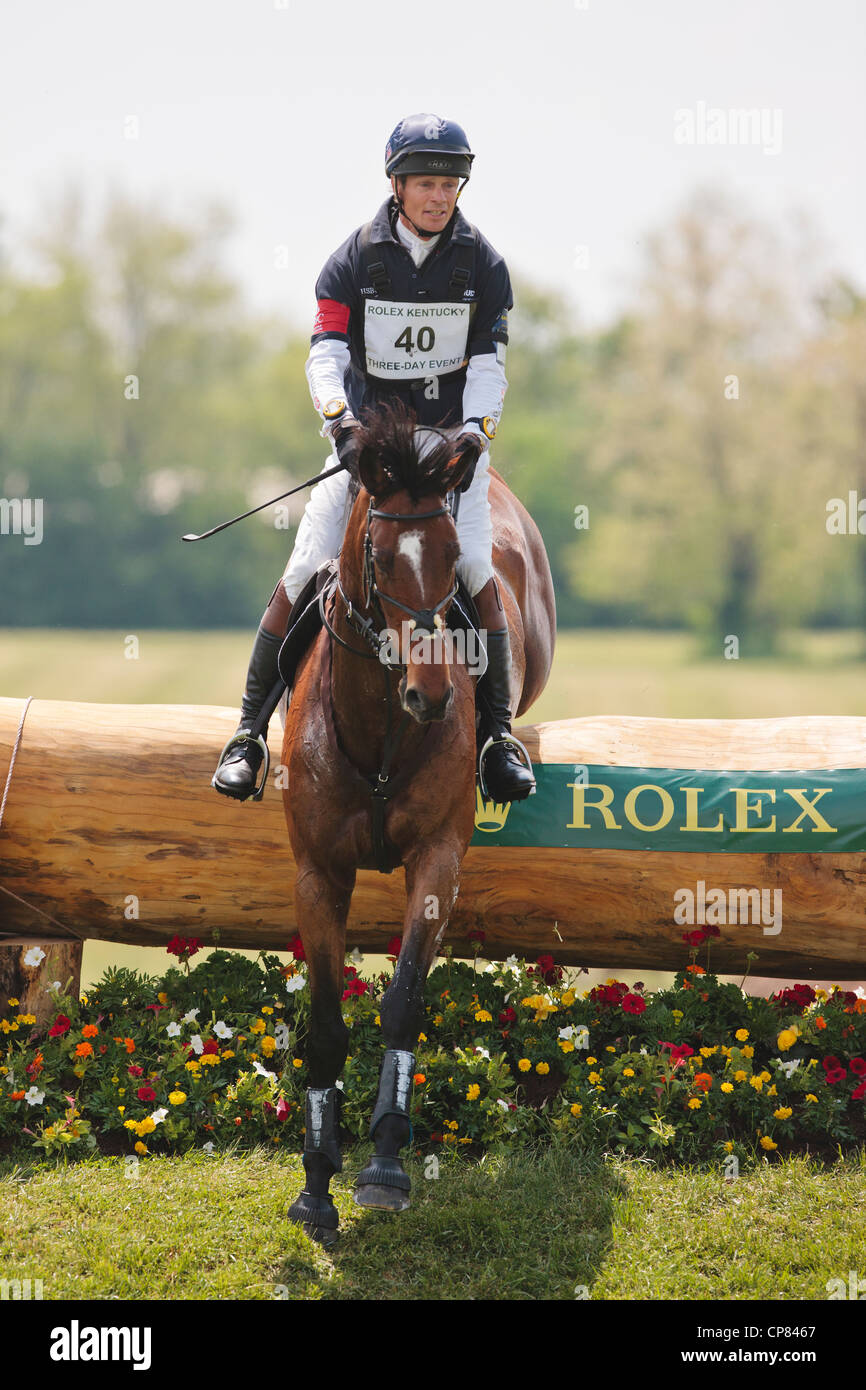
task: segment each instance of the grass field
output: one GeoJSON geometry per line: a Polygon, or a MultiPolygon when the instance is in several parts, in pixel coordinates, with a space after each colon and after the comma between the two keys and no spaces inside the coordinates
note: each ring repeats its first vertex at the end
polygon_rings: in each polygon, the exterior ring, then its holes
{"type": "Polygon", "coordinates": [[[722,1173],[655,1169],[643,1163],[561,1149],[537,1155],[492,1156],[480,1163],[443,1162],[438,1179],[425,1179],[422,1160],[406,1162],[413,1180],[413,1207],[398,1216],[355,1208],[350,1186],[366,1155],[352,1151],[332,1188],[340,1212],[341,1234],[338,1246],[325,1252],[286,1219],[287,1209],[303,1182],[299,1157],[273,1152],[150,1158],[136,1166],[114,1158],[29,1173],[0,1171],[0,1268],[6,1278],[42,1279],[44,1299],[238,1299],[631,1300],[826,1300],[828,1281],[862,1269],[866,1236],[866,1165],[854,1158],[825,1171],[799,1158],[761,1167],[727,1183],[722,1173]]]}
{"type": "MultiPolygon", "coordinates": [[[[350,1183],[367,1154],[349,1153],[336,1191],[344,1233],[335,1251],[323,1252],[284,1219],[303,1172],[297,1155],[278,1152],[149,1158],[132,1169],[118,1158],[23,1172],[0,1164],[0,1268],[6,1278],[42,1278],[45,1298],[403,1299],[572,1300],[585,1294],[594,1299],[825,1300],[828,1280],[866,1273],[866,1157],[850,1158],[825,1171],[799,1159],[765,1163],[728,1184],[721,1173],[656,1168],[646,1163],[556,1149],[544,1156],[520,1153],[476,1163],[443,1163],[438,1180],[425,1182],[422,1161],[411,1162],[416,1205],[398,1218],[354,1208],[350,1183]]],[[[540,721],[602,712],[690,718],[863,713],[866,665],[860,633],[791,635],[786,659],[763,663],[696,660],[686,634],[592,631],[561,633],[551,684],[528,718],[540,721]]],[[[245,633],[141,633],[138,660],[124,659],[124,633],[2,631],[2,694],[85,701],[237,704],[253,635],[245,633]]],[[[111,960],[157,973],[166,964],[165,952],[88,943],[83,980],[93,980],[111,960]]]]}

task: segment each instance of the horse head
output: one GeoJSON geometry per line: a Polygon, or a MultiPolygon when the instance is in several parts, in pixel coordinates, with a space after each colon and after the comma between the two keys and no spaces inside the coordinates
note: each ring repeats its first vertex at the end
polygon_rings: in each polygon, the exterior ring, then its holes
{"type": "Polygon", "coordinates": [[[417,432],[413,416],[401,406],[386,405],[366,414],[359,436],[358,474],[362,487],[353,509],[341,554],[341,575],[344,587],[350,586],[377,628],[393,665],[405,670],[398,689],[403,709],[421,724],[444,719],[454,697],[444,619],[456,591],[456,566],[460,551],[455,522],[445,498],[460,484],[471,459],[455,452],[453,434],[440,429],[417,432]]]}

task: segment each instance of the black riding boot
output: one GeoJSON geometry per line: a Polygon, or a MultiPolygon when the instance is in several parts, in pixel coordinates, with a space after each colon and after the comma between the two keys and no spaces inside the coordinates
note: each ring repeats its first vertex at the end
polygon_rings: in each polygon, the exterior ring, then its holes
{"type": "MultiPolygon", "coordinates": [[[[245,691],[241,703],[241,720],[234,741],[230,741],[224,749],[211,784],[220,792],[238,800],[245,800],[255,793],[257,776],[264,757],[261,747],[252,739],[237,736],[248,734],[267,697],[280,678],[277,662],[283,638],[268,632],[260,625],[258,629],[249,666],[245,691]]],[[[266,725],[262,737],[268,735],[266,725]]]]}
{"type": "Polygon", "coordinates": [[[523,746],[511,735],[510,684],[511,659],[509,633],[506,629],[487,633],[488,668],[480,681],[478,691],[479,703],[486,706],[494,731],[481,751],[480,766],[482,793],[496,802],[520,801],[536,791],[536,783],[527,758],[525,763],[517,752],[523,746]]]}

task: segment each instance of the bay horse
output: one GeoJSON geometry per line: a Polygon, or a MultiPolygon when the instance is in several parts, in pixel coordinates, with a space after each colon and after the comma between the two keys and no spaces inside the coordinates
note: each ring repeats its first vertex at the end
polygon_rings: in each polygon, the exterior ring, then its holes
{"type": "MultiPolygon", "coordinates": [[[[371,1129],[375,1154],[356,1180],[355,1203],[395,1211],[409,1207],[410,1180],[398,1155],[410,1136],[409,1107],[414,1075],[414,1049],[424,1018],[423,988],[457,896],[460,866],[474,830],[476,761],[475,679],[464,664],[445,660],[443,620],[455,592],[459,542],[448,498],[463,478],[470,459],[455,454],[454,431],[426,431],[436,442],[426,452],[408,412],[387,405],[368,415],[359,433],[358,490],[339,555],[339,584],[323,613],[324,627],[299,664],[286,717],[282,758],[288,773],[283,805],[297,873],[295,892],[297,923],[308,967],[311,998],[303,1190],[288,1212],[314,1238],[329,1244],[336,1236],[338,1213],[329,1192],[330,1177],[341,1169],[338,1080],[348,1052],[348,1032],[341,1014],[347,916],[358,868],[404,868],[407,899],[400,954],[379,1008],[385,1050],[371,1129]],[[404,634],[395,659],[387,665],[379,644],[383,630],[404,634]],[[407,632],[410,646],[421,632],[425,650],[406,651],[407,632]]],[[[512,712],[521,715],[537,699],[549,676],[555,637],[555,596],[545,547],[534,521],[492,468],[489,491],[493,531],[493,562],[510,632],[512,655],[512,712]]]]}

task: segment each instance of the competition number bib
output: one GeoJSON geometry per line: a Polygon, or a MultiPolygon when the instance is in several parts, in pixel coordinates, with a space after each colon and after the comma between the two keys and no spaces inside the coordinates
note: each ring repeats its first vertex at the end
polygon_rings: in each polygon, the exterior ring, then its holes
{"type": "Polygon", "coordinates": [[[470,318],[470,305],[459,303],[396,302],[370,299],[365,304],[365,348],[367,372],[372,376],[390,380],[403,380],[441,375],[459,369],[464,365],[470,318]]]}

